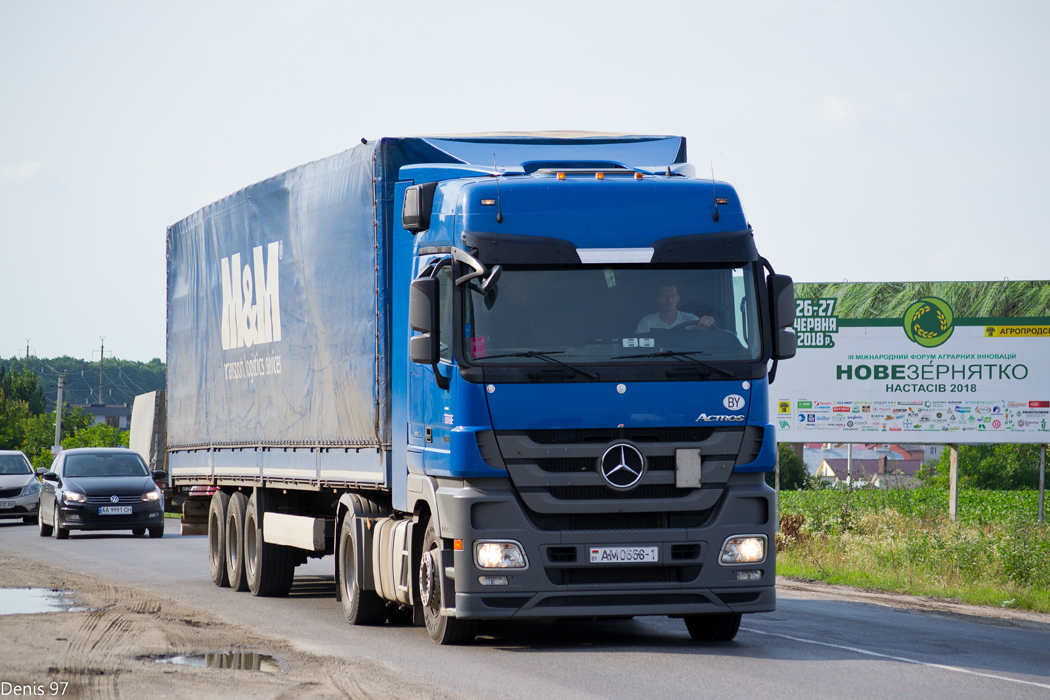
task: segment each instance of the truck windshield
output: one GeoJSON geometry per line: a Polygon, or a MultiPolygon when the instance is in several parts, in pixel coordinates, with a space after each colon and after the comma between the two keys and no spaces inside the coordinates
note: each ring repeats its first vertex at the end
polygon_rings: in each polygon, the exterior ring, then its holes
{"type": "Polygon", "coordinates": [[[505,268],[497,286],[484,295],[472,283],[465,292],[464,353],[468,362],[480,364],[549,362],[551,358],[570,363],[596,363],[681,362],[693,359],[705,362],[750,362],[762,357],[755,303],[755,275],[751,264],[731,268],[651,267],[505,268]]]}

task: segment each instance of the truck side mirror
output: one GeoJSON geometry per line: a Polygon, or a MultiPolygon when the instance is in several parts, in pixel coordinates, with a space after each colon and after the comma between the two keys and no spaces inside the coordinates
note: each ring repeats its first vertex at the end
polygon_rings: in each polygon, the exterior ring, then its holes
{"type": "Polygon", "coordinates": [[[772,356],[775,360],[792,358],[796,353],[796,338],[792,327],[795,319],[795,301],[792,278],[786,275],[772,274],[767,278],[774,331],[772,356]]]}
{"type": "Polygon", "coordinates": [[[429,229],[433,204],[434,193],[438,183],[433,182],[409,187],[405,191],[402,214],[402,228],[415,233],[429,229]]]}
{"type": "Polygon", "coordinates": [[[792,327],[795,319],[795,298],[793,288],[793,282],[791,276],[776,274],[771,274],[768,278],[767,282],[769,290],[771,306],[773,314],[774,328],[778,329],[792,327]]]}
{"type": "Polygon", "coordinates": [[[427,277],[414,280],[410,288],[409,311],[409,324],[412,330],[423,333],[410,339],[410,359],[417,364],[435,364],[440,356],[439,337],[438,304],[439,284],[437,278],[427,277]]]}

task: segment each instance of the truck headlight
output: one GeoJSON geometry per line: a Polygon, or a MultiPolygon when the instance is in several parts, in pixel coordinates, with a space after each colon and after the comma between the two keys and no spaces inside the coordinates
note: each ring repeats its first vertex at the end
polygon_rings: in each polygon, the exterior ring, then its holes
{"type": "Polygon", "coordinates": [[[513,541],[475,541],[475,562],[479,569],[524,569],[528,566],[526,557],[520,544],[513,541]]]}
{"type": "Polygon", "coordinates": [[[767,540],[765,535],[743,535],[728,538],[723,545],[719,558],[719,563],[723,565],[763,563],[766,557],[766,546],[767,540]]]}
{"type": "Polygon", "coordinates": [[[71,491],[65,491],[64,494],[64,500],[67,502],[72,502],[81,503],[86,502],[87,498],[85,494],[80,493],[71,491]]]}

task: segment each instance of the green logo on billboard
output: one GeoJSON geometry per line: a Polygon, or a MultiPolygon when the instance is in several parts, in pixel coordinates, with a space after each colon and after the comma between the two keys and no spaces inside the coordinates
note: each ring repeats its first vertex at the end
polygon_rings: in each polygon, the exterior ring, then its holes
{"type": "Polygon", "coordinates": [[[948,340],[954,329],[954,315],[952,309],[946,301],[936,297],[923,297],[909,306],[904,315],[903,321],[905,331],[909,339],[924,347],[930,348],[939,346],[948,340]]]}

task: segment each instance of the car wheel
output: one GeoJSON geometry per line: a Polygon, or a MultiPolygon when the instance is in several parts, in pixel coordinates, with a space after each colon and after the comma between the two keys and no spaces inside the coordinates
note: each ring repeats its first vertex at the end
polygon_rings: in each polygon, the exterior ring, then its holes
{"type": "Polygon", "coordinates": [[[133,528],[132,531],[133,536],[140,537],[144,536],[146,532],[146,528],[138,527],[140,528],[133,528]]]}
{"type": "Polygon", "coordinates": [[[162,538],[164,534],[164,525],[160,525],[162,526],[149,528],[149,534],[150,538],[162,538]]]}
{"type": "Polygon", "coordinates": [[[46,524],[42,514],[38,513],[37,523],[40,537],[48,537],[52,535],[52,529],[53,531],[52,525],[46,524]]]}
{"type": "Polygon", "coordinates": [[[28,525],[37,524],[38,518],[35,514],[30,516],[23,516],[23,523],[28,525]]]}
{"type": "Polygon", "coordinates": [[[54,516],[53,533],[54,538],[61,540],[68,539],[69,535],[69,530],[61,526],[60,514],[57,508],[56,508],[54,516]]]}

